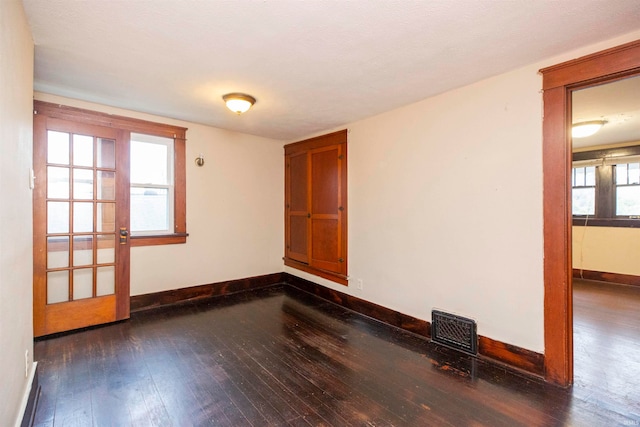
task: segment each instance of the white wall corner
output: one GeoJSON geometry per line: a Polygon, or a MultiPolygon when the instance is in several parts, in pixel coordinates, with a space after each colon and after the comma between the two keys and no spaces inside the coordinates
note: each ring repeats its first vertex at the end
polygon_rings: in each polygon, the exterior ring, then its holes
{"type": "MultiPolygon", "coordinates": [[[[27,381],[27,384],[23,394],[19,409],[15,423],[14,422],[15,427],[21,427],[25,414],[26,409],[28,404],[30,394],[33,387],[38,362],[34,361],[31,365],[27,381]]],[[[36,396],[36,403],[39,396],[36,396]]]]}

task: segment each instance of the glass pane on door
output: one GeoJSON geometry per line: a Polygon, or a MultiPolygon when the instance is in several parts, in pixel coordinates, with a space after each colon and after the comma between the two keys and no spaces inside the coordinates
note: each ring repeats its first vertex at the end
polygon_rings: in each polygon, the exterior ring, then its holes
{"type": "Polygon", "coordinates": [[[110,266],[108,267],[101,267],[97,268],[97,277],[96,296],[110,295],[115,293],[115,266],[110,266]]]}
{"type": "Polygon", "coordinates": [[[79,236],[73,236],[73,266],[93,265],[93,236],[89,235],[83,235],[79,236]]]}
{"type": "Polygon", "coordinates": [[[73,135],[73,164],[76,166],[93,166],[93,144],[94,140],[93,137],[82,135],[73,135]]]}
{"type": "Polygon", "coordinates": [[[47,197],[51,199],[69,199],[69,168],[61,167],[53,167],[51,166],[47,168],[47,197]]]}
{"type": "Polygon", "coordinates": [[[69,155],[70,151],[69,146],[69,140],[70,136],[68,133],[53,131],[49,130],[47,136],[48,136],[47,145],[47,162],[51,164],[58,164],[69,165],[69,155]]]}
{"type": "Polygon", "coordinates": [[[115,232],[115,203],[97,203],[97,222],[96,227],[98,232],[115,232]]]}
{"type": "Polygon", "coordinates": [[[84,233],[93,231],[93,203],[75,202],[73,208],[74,206],[73,221],[73,231],[76,233],[84,233]]]}
{"type": "Polygon", "coordinates": [[[56,271],[47,273],[47,304],[52,304],[61,302],[65,302],[69,300],[69,272],[65,270],[63,271],[56,271]]]}
{"type": "Polygon", "coordinates": [[[74,199],[86,199],[93,200],[93,170],[87,169],[73,169],[73,187],[74,199]]]}
{"type": "Polygon", "coordinates": [[[54,236],[47,238],[47,269],[64,268],[69,266],[69,236],[54,236]]]}
{"type": "Polygon", "coordinates": [[[115,140],[111,139],[99,138],[97,140],[97,167],[101,168],[110,169],[115,169],[115,140]]]}
{"type": "Polygon", "coordinates": [[[107,171],[97,171],[97,200],[115,200],[115,172],[107,171]]]}
{"type": "Polygon", "coordinates": [[[115,140],[85,135],[53,131],[48,131],[46,176],[47,190],[47,265],[47,304],[51,304],[115,294],[115,268],[117,241],[115,232],[116,212],[116,151],[115,140]]]}
{"type": "Polygon", "coordinates": [[[97,238],[97,264],[110,264],[115,263],[115,233],[110,235],[98,235],[97,238]]]}
{"type": "Polygon", "coordinates": [[[73,300],[77,300],[81,299],[90,298],[93,296],[93,268],[86,268],[84,269],[77,269],[73,271],[73,300]]]}
{"type": "Polygon", "coordinates": [[[55,233],[69,233],[69,202],[47,202],[47,232],[52,234],[55,233]]]}

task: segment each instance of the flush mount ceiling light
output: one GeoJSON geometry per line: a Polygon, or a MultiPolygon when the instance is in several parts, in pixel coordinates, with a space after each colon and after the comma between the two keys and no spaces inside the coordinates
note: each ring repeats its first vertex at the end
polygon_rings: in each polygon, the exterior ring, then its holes
{"type": "Polygon", "coordinates": [[[576,123],[572,125],[572,138],[582,138],[590,136],[594,134],[599,131],[602,126],[608,122],[605,120],[597,120],[593,121],[588,121],[576,123]]]}
{"type": "Polygon", "coordinates": [[[249,95],[241,93],[229,93],[222,97],[225,102],[227,107],[232,111],[238,114],[241,114],[249,110],[254,103],[257,102],[255,98],[249,95]]]}

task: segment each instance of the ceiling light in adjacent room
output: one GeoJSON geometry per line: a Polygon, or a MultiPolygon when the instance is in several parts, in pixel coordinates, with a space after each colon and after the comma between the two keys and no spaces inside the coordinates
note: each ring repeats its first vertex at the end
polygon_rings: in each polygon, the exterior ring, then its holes
{"type": "Polygon", "coordinates": [[[604,120],[598,120],[594,121],[588,121],[576,123],[572,125],[572,138],[582,138],[590,136],[594,134],[599,131],[602,126],[608,122],[604,120]]]}
{"type": "Polygon", "coordinates": [[[222,97],[225,102],[227,107],[232,111],[238,114],[241,114],[249,110],[254,103],[257,102],[255,98],[249,95],[241,93],[231,93],[225,95],[222,97]]]}

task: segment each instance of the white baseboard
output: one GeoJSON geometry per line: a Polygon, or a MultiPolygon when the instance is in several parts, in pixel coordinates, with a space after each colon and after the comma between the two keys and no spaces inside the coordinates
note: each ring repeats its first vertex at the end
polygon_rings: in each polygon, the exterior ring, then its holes
{"type": "Polygon", "coordinates": [[[38,362],[34,361],[31,366],[27,382],[27,387],[24,393],[15,423],[15,427],[21,427],[22,421],[24,417],[24,413],[28,404],[29,398],[32,388],[38,362]]]}

